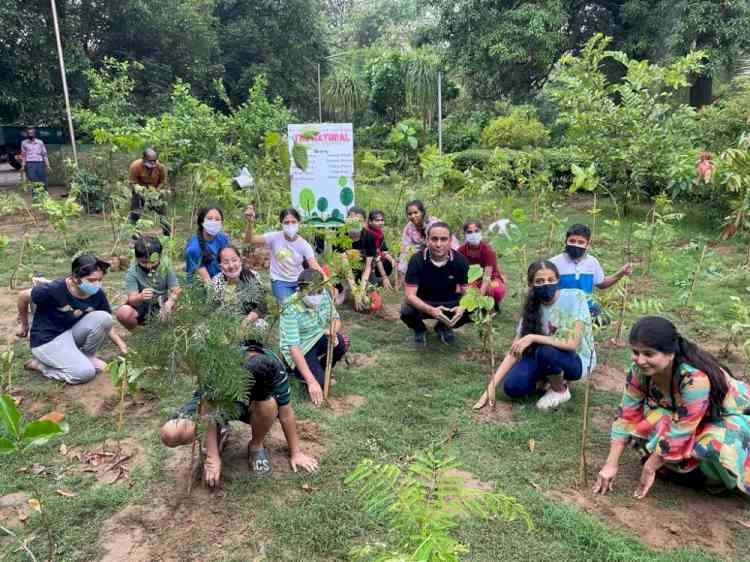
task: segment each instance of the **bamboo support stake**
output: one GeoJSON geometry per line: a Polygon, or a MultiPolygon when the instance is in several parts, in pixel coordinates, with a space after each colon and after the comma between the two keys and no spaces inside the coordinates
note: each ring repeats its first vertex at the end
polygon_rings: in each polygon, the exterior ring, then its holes
{"type": "Polygon", "coordinates": [[[194,438],[191,447],[191,458],[187,490],[187,496],[190,496],[192,489],[196,466],[195,462],[196,458],[196,448],[199,438],[198,433],[198,425],[197,421],[201,419],[202,415],[202,401],[199,401],[195,426],[194,438]]]}
{"type": "Polygon", "coordinates": [[[587,476],[587,459],[586,455],[587,445],[589,413],[592,389],[592,370],[593,352],[589,362],[587,371],[584,400],[582,415],[582,422],[579,471],[579,485],[585,485],[588,483],[587,476]]]}
{"type": "Polygon", "coordinates": [[[700,258],[696,269],[694,273],[689,292],[687,298],[685,307],[690,307],[690,305],[697,283],[705,258],[708,246],[708,243],[704,243],[700,258]]]}
{"type": "Polygon", "coordinates": [[[69,96],[66,75],[66,70],[65,66],[56,6],[55,0],[50,0],[56,41],[64,96],[68,125],[75,166],[78,168],[78,160],[76,142],[72,116],[69,96]]]}
{"type": "Polygon", "coordinates": [[[326,363],[325,369],[324,390],[324,399],[327,400],[329,396],[332,373],[334,345],[337,338],[334,332],[335,324],[333,291],[329,288],[330,306],[330,311],[329,332],[327,344],[326,363]]]}

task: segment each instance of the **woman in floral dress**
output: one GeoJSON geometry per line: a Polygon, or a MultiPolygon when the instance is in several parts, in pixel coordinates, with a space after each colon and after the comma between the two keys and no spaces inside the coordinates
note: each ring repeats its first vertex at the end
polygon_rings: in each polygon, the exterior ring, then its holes
{"type": "Polygon", "coordinates": [[[670,321],[660,317],[646,316],[637,321],[631,330],[630,339],[634,363],[628,374],[623,399],[611,431],[612,442],[609,455],[594,484],[594,492],[603,494],[611,490],[617,473],[619,459],[627,443],[632,442],[646,458],[639,483],[633,495],[640,500],[649,493],[658,471],[663,468],[682,473],[700,469],[710,490],[737,488],[750,496],[750,387],[733,377],[729,369],[720,365],[714,357],[680,335],[670,321]]]}

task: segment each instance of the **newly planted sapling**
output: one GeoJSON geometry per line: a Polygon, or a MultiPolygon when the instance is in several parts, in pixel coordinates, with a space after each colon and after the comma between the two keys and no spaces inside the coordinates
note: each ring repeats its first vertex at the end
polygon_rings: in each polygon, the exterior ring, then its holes
{"type": "Polygon", "coordinates": [[[137,382],[146,369],[134,367],[125,357],[119,356],[107,364],[107,370],[109,371],[113,387],[118,388],[119,396],[118,421],[118,443],[123,430],[124,422],[124,409],[125,397],[128,392],[132,395],[136,393],[138,389],[137,382]]]}
{"type": "Polygon", "coordinates": [[[59,200],[54,200],[45,189],[35,191],[35,201],[32,206],[43,213],[56,232],[62,237],[64,248],[66,253],[75,253],[75,249],[70,247],[69,241],[70,223],[81,214],[83,209],[76,199],[76,195],[73,190],[65,199],[59,200]]]}
{"type": "Polygon", "coordinates": [[[352,549],[351,554],[355,560],[443,562],[457,562],[470,548],[458,540],[456,533],[462,523],[470,519],[488,520],[497,516],[506,521],[521,520],[529,530],[534,529],[529,514],[517,500],[498,491],[488,491],[468,485],[455,471],[461,467],[457,459],[446,452],[430,450],[419,454],[406,469],[394,464],[378,464],[369,459],[362,460],[345,480],[345,484],[354,489],[366,512],[387,525],[387,532],[383,538],[352,549]]]}
{"type": "MultiPolygon", "coordinates": [[[[12,397],[3,393],[0,397],[0,454],[19,454],[33,447],[45,445],[51,440],[68,432],[69,428],[67,423],[63,422],[57,423],[48,419],[43,419],[26,422],[12,397]]],[[[35,497],[28,501],[32,509],[40,514],[42,525],[46,530],[48,545],[48,560],[55,560],[54,551],[55,546],[52,531],[52,527],[48,519],[46,508],[46,503],[36,478],[31,478],[30,483],[35,497]]]]}

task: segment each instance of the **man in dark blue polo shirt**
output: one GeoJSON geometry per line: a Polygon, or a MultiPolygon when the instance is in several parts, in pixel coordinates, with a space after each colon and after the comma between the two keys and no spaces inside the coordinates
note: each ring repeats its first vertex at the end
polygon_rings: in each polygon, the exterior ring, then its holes
{"type": "Polygon", "coordinates": [[[405,300],[401,309],[401,320],[414,331],[415,343],[422,345],[426,343],[426,327],[423,320],[428,317],[437,320],[435,329],[442,342],[449,344],[455,341],[454,329],[470,321],[468,314],[458,305],[468,283],[468,263],[462,255],[451,249],[451,229],[446,223],[436,222],[427,229],[427,245],[426,249],[414,255],[409,262],[405,279],[405,300]]]}

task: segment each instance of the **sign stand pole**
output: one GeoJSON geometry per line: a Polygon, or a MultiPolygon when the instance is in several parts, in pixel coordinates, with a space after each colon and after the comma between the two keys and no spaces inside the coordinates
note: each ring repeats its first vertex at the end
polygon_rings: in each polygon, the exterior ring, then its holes
{"type": "Polygon", "coordinates": [[[59,27],[57,12],[55,0],[50,0],[57,46],[61,74],[64,97],[66,109],[70,138],[72,146],[74,161],[77,169],[78,163],[76,143],[70,104],[63,53],[61,42],[59,27]]]}

